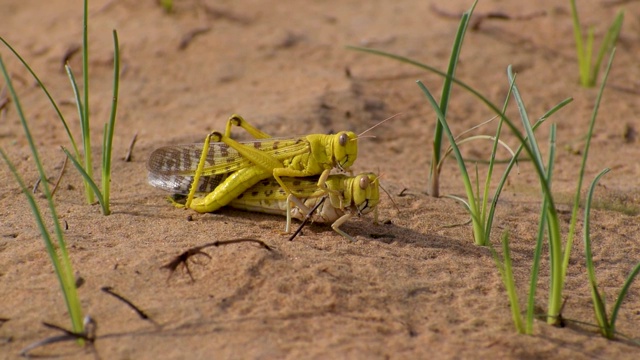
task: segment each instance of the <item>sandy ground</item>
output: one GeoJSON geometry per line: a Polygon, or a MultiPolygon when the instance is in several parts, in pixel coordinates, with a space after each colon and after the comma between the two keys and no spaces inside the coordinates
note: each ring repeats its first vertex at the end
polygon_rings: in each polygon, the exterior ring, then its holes
{"type": "MultiPolygon", "coordinates": [[[[516,334],[504,288],[488,249],[473,245],[470,225],[448,227],[467,221],[468,216],[456,201],[426,195],[434,115],[414,81],[420,79],[438,95],[442,79],[404,64],[344,49],[346,45],[370,46],[414,58],[444,70],[458,21],[434,11],[429,1],[322,1],[289,3],[274,1],[177,1],[174,13],[166,15],[155,1],[100,1],[90,3],[91,108],[94,151],[99,157],[100,135],[110,107],[113,49],[110,31],[117,28],[122,48],[122,78],[114,152],[111,216],[102,216],[98,206],[86,205],[78,173],[68,170],[55,197],[73,264],[86,283],[78,290],[84,311],[99,322],[95,350],[102,359],[176,359],[217,358],[288,359],[551,358],[639,358],[640,348],[627,340],[607,341],[593,328],[575,322],[595,323],[586,278],[581,219],[565,287],[567,328],[556,328],[537,321],[532,337],[516,334]],[[284,136],[344,130],[362,131],[399,111],[404,115],[372,131],[376,138],[362,140],[354,171],[377,171],[398,208],[384,195],[378,209],[385,225],[373,225],[370,217],[353,220],[342,227],[358,241],[349,242],[324,225],[314,224],[292,243],[280,234],[285,220],[277,216],[227,210],[202,215],[173,208],[165,201],[166,193],[147,185],[145,162],[158,146],[202,141],[207,132],[222,129],[228,116],[238,112],[268,134],[284,136]],[[160,267],[185,250],[215,240],[254,237],[274,247],[271,252],[249,242],[206,250],[212,259],[191,265],[195,283],[181,269],[172,276],[160,267]],[[141,307],[155,322],[144,321],[123,304],[99,289],[108,285],[141,307]],[[121,161],[135,133],[138,137],[131,162],[121,161]]],[[[516,18],[509,21],[487,19],[466,37],[457,76],[501,104],[507,91],[506,66],[513,63],[530,114],[536,118],[564,98],[573,97],[574,102],[550,119],[558,125],[557,159],[553,185],[565,235],[580,164],[579,154],[597,90],[579,87],[568,1],[531,2],[482,0],[475,16],[498,10],[516,18]],[[546,15],[526,19],[543,10],[546,15]]],[[[591,213],[595,260],[599,282],[611,306],[627,274],[639,260],[640,151],[636,134],[640,127],[639,2],[616,3],[592,0],[579,2],[584,23],[594,25],[598,43],[619,8],[628,9],[617,54],[602,104],[586,172],[587,183],[605,166],[613,169],[596,190],[599,207],[591,213]]],[[[42,326],[41,321],[70,326],[59,287],[28,205],[5,165],[0,170],[0,319],[0,359],[17,358],[21,348],[56,333],[42,326]]],[[[0,14],[0,33],[27,59],[61,105],[75,134],[79,133],[73,95],[62,67],[65,54],[81,44],[82,2],[63,0],[45,2],[4,0],[0,14]]],[[[538,182],[530,165],[524,161],[512,176],[500,202],[493,234],[494,245],[504,229],[510,229],[518,294],[524,306],[540,205],[538,182]]],[[[41,91],[4,46],[0,52],[10,70],[50,177],[59,173],[63,157],[60,146],[70,146],[63,129],[41,91]]],[[[31,186],[38,179],[13,103],[8,103],[1,114],[0,143],[31,186]]],[[[458,88],[449,109],[450,124],[457,134],[493,116],[490,110],[458,88]]],[[[640,290],[633,284],[619,314],[617,330],[633,338],[640,335],[640,290]]],[[[41,357],[93,358],[96,354],[67,342],[33,351],[41,357]]],[[[441,194],[464,194],[455,161],[448,161],[442,172],[441,194]]],[[[548,261],[543,265],[536,305],[547,308],[548,261]]],[[[488,145],[476,143],[463,149],[467,158],[487,158],[488,145]]],[[[470,7],[470,1],[450,1],[437,9],[456,14],[470,7]]],[[[71,67],[81,76],[80,56],[70,56],[71,67]]],[[[539,131],[545,154],[550,123],[539,131]]],[[[477,131],[493,135],[495,123],[477,131]]],[[[512,146],[517,143],[506,133],[503,139],[512,146]]]]}

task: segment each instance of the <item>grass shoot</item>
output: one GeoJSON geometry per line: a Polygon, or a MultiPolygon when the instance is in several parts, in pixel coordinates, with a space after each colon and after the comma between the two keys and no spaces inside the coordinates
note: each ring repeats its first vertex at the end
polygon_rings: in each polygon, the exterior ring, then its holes
{"type": "Polygon", "coordinates": [[[592,200],[596,185],[602,176],[603,176],[611,170],[607,168],[598,174],[591,184],[588,191],[585,207],[584,230],[583,240],[584,239],[587,274],[592,296],[592,302],[597,323],[603,336],[609,339],[613,339],[616,334],[615,326],[619,310],[631,284],[640,271],[640,262],[636,265],[627,278],[622,288],[612,309],[611,315],[609,318],[606,311],[604,294],[599,291],[598,288],[591,246],[590,229],[590,213],[592,200]]]}
{"type": "Polygon", "coordinates": [[[3,61],[0,56],[0,67],[25,133],[36,166],[39,174],[53,223],[55,236],[57,240],[57,248],[47,227],[34,196],[4,151],[0,148],[0,155],[7,164],[26,197],[32,211],[41,234],[48,254],[59,282],[65,301],[74,332],[83,334],[84,330],[82,311],[75,284],[74,274],[67,250],[56,209],[51,193],[45,172],[18,97],[3,61]]]}
{"type": "Polygon", "coordinates": [[[620,10],[608,30],[598,51],[595,62],[592,64],[594,41],[594,28],[590,27],[587,32],[586,39],[583,33],[575,0],[570,0],[573,29],[576,45],[576,49],[579,71],[580,84],[584,87],[594,87],[602,61],[606,53],[610,52],[616,44],[623,23],[624,15],[624,11],[620,10]]]}
{"type": "MultiPolygon", "coordinates": [[[[463,13],[461,18],[452,49],[446,74],[429,66],[411,59],[382,51],[366,48],[350,46],[347,48],[390,58],[441,74],[444,78],[442,93],[440,100],[439,107],[443,115],[446,117],[452,85],[462,46],[464,37],[469,24],[469,20],[477,3],[477,0],[473,4],[470,9],[463,13]]],[[[434,130],[434,135],[431,165],[429,171],[429,194],[434,197],[439,197],[439,176],[440,172],[439,165],[443,158],[441,154],[442,150],[443,126],[438,120],[434,130]]]]}
{"type": "Polygon", "coordinates": [[[111,214],[109,205],[110,193],[111,160],[113,133],[114,135],[119,84],[120,62],[117,32],[113,30],[114,50],[114,69],[113,92],[109,122],[105,124],[104,128],[102,146],[102,163],[101,192],[93,177],[92,158],[90,128],[88,54],[88,0],[84,0],[83,35],[82,57],[83,69],[83,91],[81,95],[72,71],[68,64],[65,67],[71,82],[76,101],[76,105],[80,120],[84,153],[84,158],[80,153],[77,144],[59,107],[43,83],[24,59],[4,38],[0,37],[0,39],[21,62],[34,78],[49,100],[57,114],[63,124],[72,146],[73,154],[66,149],[63,150],[83,177],[86,198],[88,203],[94,203],[96,197],[101,206],[103,215],[111,214]]]}

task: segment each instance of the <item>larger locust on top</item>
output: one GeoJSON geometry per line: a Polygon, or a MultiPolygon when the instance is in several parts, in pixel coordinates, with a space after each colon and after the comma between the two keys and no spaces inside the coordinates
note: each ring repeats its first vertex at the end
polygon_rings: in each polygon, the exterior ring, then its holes
{"type": "Polygon", "coordinates": [[[191,144],[161,147],[152,153],[147,164],[149,172],[148,179],[151,185],[175,193],[189,194],[185,207],[200,212],[212,212],[226,205],[252,186],[262,180],[273,177],[287,194],[297,195],[282,181],[281,177],[303,177],[319,175],[318,187],[331,194],[325,183],[332,169],[349,170],[357,156],[357,135],[349,131],[343,131],[333,135],[315,134],[290,138],[273,138],[252,126],[240,116],[234,114],[229,118],[224,135],[214,132],[207,136],[204,144],[191,144]],[[257,139],[246,142],[238,142],[230,138],[232,125],[240,126],[257,139]],[[204,198],[193,198],[195,194],[209,192],[204,198]]]}

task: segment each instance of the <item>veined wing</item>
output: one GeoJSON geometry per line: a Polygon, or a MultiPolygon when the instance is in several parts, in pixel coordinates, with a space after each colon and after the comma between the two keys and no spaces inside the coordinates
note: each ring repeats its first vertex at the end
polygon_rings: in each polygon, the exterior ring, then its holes
{"type": "MultiPolygon", "coordinates": [[[[172,193],[175,194],[188,195],[189,193],[190,187],[194,179],[193,175],[188,176],[164,174],[149,172],[148,175],[148,183],[153,186],[172,193]]],[[[229,174],[218,174],[220,175],[205,176],[201,176],[196,190],[196,194],[207,194],[214,190],[229,174]]]]}
{"type": "MultiPolygon", "coordinates": [[[[148,175],[148,182],[155,187],[178,194],[188,194],[196,170],[202,153],[203,144],[186,144],[158,148],[151,155],[147,163],[148,175]]],[[[202,193],[210,192],[225,179],[228,174],[243,168],[253,166],[252,162],[241,155],[236,150],[221,142],[211,143],[205,160],[205,164],[202,175],[198,185],[197,192],[202,193]]],[[[261,150],[281,161],[306,152],[310,152],[309,142],[302,137],[297,138],[278,138],[258,139],[241,143],[261,150]]]]}

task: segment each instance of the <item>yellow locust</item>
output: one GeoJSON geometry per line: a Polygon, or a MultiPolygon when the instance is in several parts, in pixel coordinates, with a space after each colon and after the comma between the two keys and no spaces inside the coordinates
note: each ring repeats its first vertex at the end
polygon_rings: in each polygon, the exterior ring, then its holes
{"type": "Polygon", "coordinates": [[[292,191],[291,186],[283,181],[281,177],[306,177],[320,175],[315,186],[320,188],[326,193],[332,193],[335,197],[340,192],[328,188],[325,183],[332,169],[349,170],[357,156],[357,135],[349,131],[343,131],[333,135],[315,134],[298,137],[280,138],[273,138],[252,126],[238,115],[232,115],[227,122],[224,136],[216,131],[207,137],[204,144],[192,144],[162,147],[154,151],[148,160],[147,167],[149,171],[148,180],[151,185],[176,193],[183,193],[187,188],[189,195],[184,206],[199,212],[212,212],[226,205],[259,181],[273,177],[287,195],[306,196],[292,191]],[[240,126],[257,139],[245,142],[238,142],[230,138],[232,125],[240,126]],[[195,192],[209,192],[207,196],[193,199],[195,192]]]}
{"type": "Polygon", "coordinates": [[[374,211],[374,222],[377,222],[377,205],[379,201],[379,179],[374,173],[365,173],[355,176],[349,176],[341,174],[330,175],[325,182],[329,190],[328,194],[317,186],[318,177],[306,178],[285,178],[281,179],[287,187],[301,196],[299,199],[285,192],[279,183],[272,178],[261,181],[247,190],[229,203],[231,207],[250,211],[282,215],[287,217],[285,232],[290,233],[291,217],[303,220],[308,217],[311,221],[321,223],[332,223],[332,229],[350,240],[355,241],[352,237],[340,229],[341,225],[356,215],[362,215],[374,211]]]}

